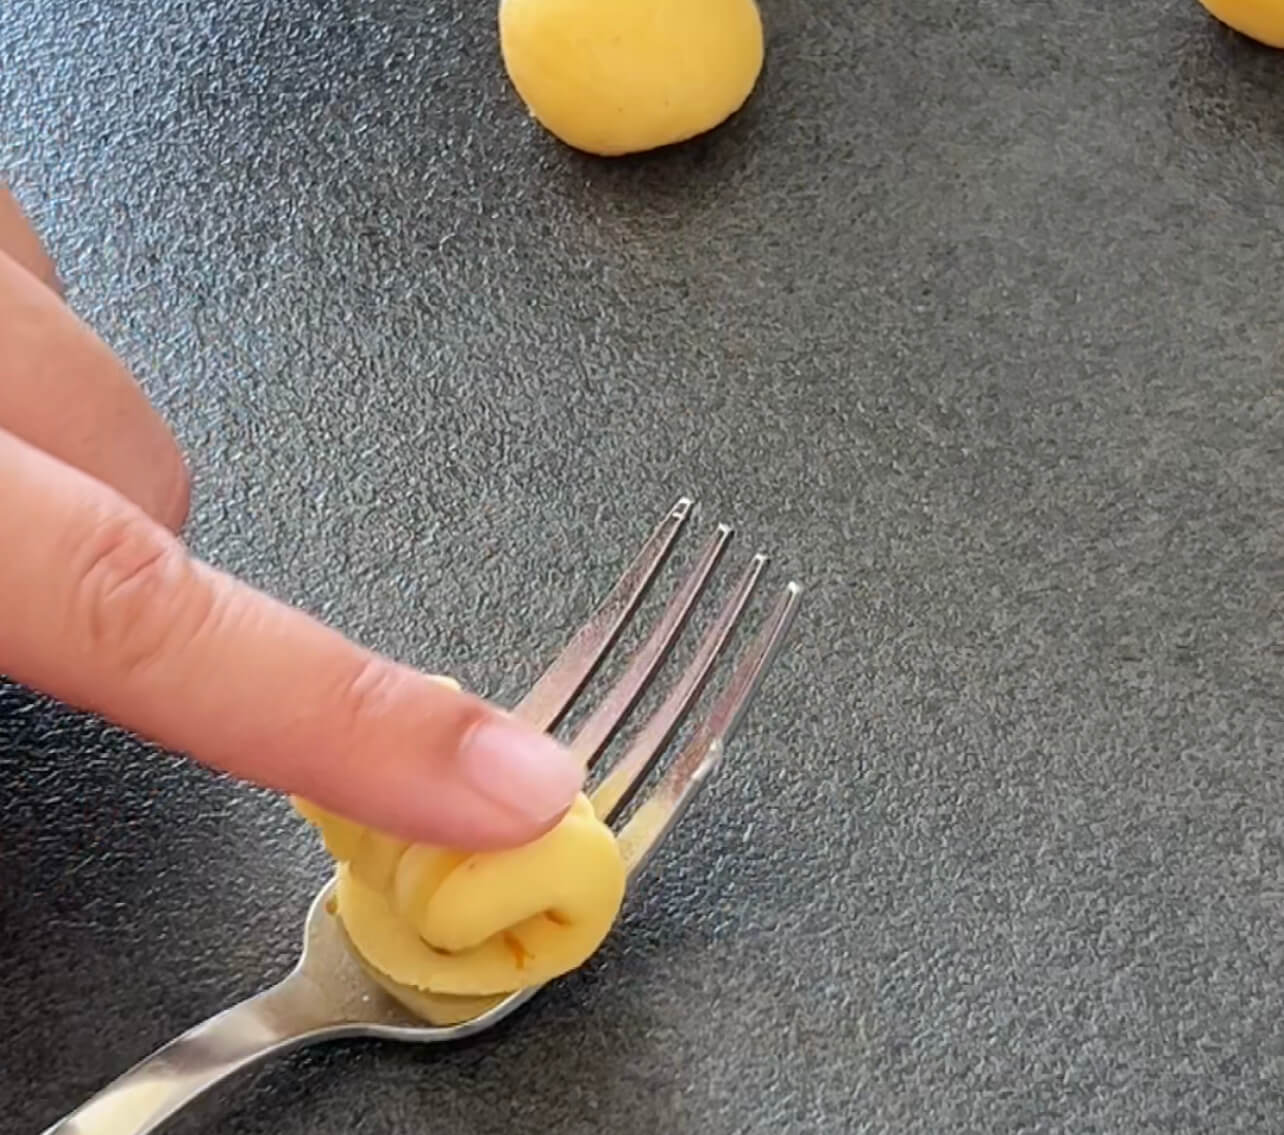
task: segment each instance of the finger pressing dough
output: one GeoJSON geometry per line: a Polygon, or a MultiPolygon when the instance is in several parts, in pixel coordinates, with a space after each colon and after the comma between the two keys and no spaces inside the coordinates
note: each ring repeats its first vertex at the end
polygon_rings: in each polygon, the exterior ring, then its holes
{"type": "Polygon", "coordinates": [[[499,27],[502,56],[511,81],[536,120],[567,144],[598,155],[616,155],[647,150],[688,139],[719,125],[746,101],[761,71],[764,52],[761,17],[754,0],[500,0],[499,27]]]}
{"type": "Polygon", "coordinates": [[[623,900],[627,873],[613,831],[598,819],[588,798],[581,792],[560,822],[545,835],[521,847],[495,852],[472,853],[400,840],[295,797],[293,806],[317,828],[337,867],[336,910],[351,944],[369,967],[397,983],[425,993],[470,996],[505,994],[546,981],[578,967],[595,951],[612,927],[623,900]]]}

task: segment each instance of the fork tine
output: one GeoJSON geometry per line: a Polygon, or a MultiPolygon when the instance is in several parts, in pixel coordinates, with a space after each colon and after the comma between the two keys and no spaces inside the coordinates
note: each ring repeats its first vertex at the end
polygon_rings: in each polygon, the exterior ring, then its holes
{"type": "Polygon", "coordinates": [[[797,583],[789,583],[756,639],[737,667],[706,719],[655,789],[620,832],[618,838],[631,883],[645,867],[657,847],[678,822],[717,764],[768,670],[776,658],[795,617],[801,590],[797,583]]]}
{"type": "Polygon", "coordinates": [[[753,592],[767,559],[763,553],[755,555],[678,681],[664,701],[639,732],[626,753],[592,794],[592,802],[598,817],[610,823],[628,803],[643,779],[668,742],[674,730],[703,686],[753,592]]]}
{"type": "Polygon", "coordinates": [[[695,565],[680,588],[676,591],[644,644],[636,651],[627,668],[580,728],[569,747],[586,767],[590,767],[619,727],[658,667],[662,664],[673,644],[685,625],[696,602],[707,584],[725,549],[733,530],[728,526],[720,523],[706,545],[695,565]]]}
{"type": "Polygon", "coordinates": [[[561,720],[575,697],[613,643],[667,557],[693,506],[691,498],[681,497],[652,534],[613,590],[514,709],[514,716],[540,730],[551,730],[561,720]]]}

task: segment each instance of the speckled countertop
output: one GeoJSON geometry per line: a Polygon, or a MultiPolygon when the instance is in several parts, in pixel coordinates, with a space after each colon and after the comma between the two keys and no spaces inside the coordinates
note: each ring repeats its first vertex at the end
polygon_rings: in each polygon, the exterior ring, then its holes
{"type": "MultiPolygon", "coordinates": [[[[131,363],[191,451],[198,487],[190,538],[201,554],[375,646],[511,700],[582,618],[671,499],[687,491],[810,590],[793,643],[721,775],[596,959],[494,1035],[450,1052],[344,1042],[275,1061],[216,1095],[174,1131],[255,1133],[770,1132],[1284,1131],[1284,317],[1284,58],[1226,33],[1189,0],[1157,3],[765,0],[769,64],[750,107],[718,133],[673,152],[606,164],[564,151],[526,120],[499,69],[492,4],[393,0],[8,0],[0,9],[0,161],[47,236],[79,309],[131,363]]],[[[33,1134],[163,1040],[285,971],[324,858],[287,807],[10,688],[0,693],[0,1131],[33,1134]]]]}

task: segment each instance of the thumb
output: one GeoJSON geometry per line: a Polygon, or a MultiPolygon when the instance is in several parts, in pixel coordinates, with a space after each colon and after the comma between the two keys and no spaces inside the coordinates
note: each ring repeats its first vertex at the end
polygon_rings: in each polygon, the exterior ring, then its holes
{"type": "Polygon", "coordinates": [[[305,797],[330,810],[405,838],[472,850],[516,846],[555,825],[580,788],[584,769],[554,740],[517,723],[495,707],[437,679],[363,650],[315,620],[193,559],[171,533],[105,485],[0,430],[0,673],[114,721],[165,746],[259,784],[305,797]]]}

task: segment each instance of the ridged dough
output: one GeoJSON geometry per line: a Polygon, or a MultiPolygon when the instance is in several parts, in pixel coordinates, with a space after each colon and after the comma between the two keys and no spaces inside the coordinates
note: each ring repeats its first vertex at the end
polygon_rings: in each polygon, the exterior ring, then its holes
{"type": "Polygon", "coordinates": [[[627,873],[614,834],[595,814],[588,798],[581,793],[561,821],[542,838],[506,851],[471,853],[399,840],[296,798],[294,807],[317,828],[337,866],[336,911],[353,946],[369,966],[395,982],[423,992],[468,996],[503,994],[543,982],[578,967],[595,951],[612,927],[623,900],[627,873]]]}

